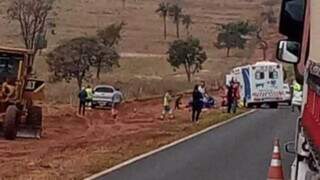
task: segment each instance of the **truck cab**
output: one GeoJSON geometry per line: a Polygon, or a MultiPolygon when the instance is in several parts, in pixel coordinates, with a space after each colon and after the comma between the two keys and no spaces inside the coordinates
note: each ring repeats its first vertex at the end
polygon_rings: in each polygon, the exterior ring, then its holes
{"type": "Polygon", "coordinates": [[[286,35],[288,39],[280,40],[278,44],[277,57],[279,60],[287,63],[294,64],[296,79],[299,83],[303,85],[303,91],[302,110],[300,116],[297,120],[294,155],[295,153],[295,160],[292,165],[291,180],[320,179],[320,105],[320,53],[319,49],[320,45],[320,25],[319,21],[320,15],[320,0],[283,0],[282,3],[280,21],[280,26],[279,30],[281,34],[286,35]]]}

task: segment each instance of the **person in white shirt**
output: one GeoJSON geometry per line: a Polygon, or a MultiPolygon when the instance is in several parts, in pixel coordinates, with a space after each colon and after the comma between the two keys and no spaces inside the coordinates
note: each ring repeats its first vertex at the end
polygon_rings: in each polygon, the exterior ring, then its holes
{"type": "Polygon", "coordinates": [[[198,86],[198,90],[203,96],[204,98],[206,94],[206,92],[205,81],[201,81],[201,83],[199,87],[198,86]]]}

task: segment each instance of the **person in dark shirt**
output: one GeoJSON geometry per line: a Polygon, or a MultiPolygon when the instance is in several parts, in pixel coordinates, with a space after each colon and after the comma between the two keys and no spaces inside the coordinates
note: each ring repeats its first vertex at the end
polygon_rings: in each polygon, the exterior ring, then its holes
{"type": "Polygon", "coordinates": [[[176,99],[175,104],[175,109],[179,110],[180,108],[181,110],[180,104],[181,106],[182,102],[181,103],[183,96],[182,94],[179,94],[176,99]]]}
{"type": "Polygon", "coordinates": [[[78,95],[80,104],[79,105],[79,115],[83,115],[84,117],[85,113],[85,109],[87,97],[87,93],[85,89],[86,88],[82,88],[78,95]]]}
{"type": "Polygon", "coordinates": [[[201,92],[199,91],[199,87],[197,84],[194,88],[193,94],[192,98],[193,96],[192,105],[192,122],[198,122],[199,120],[200,114],[202,110],[202,97],[203,99],[201,92]]]}
{"type": "Polygon", "coordinates": [[[228,89],[227,93],[227,97],[228,113],[229,113],[231,112],[234,101],[234,84],[233,79],[228,86],[227,89],[228,89]]]}

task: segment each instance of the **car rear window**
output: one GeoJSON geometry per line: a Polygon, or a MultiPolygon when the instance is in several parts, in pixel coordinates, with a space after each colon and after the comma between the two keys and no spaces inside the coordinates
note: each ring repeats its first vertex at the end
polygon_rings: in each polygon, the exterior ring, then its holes
{"type": "Polygon", "coordinates": [[[95,92],[111,93],[113,93],[113,89],[108,87],[99,87],[95,89],[95,92]]]}

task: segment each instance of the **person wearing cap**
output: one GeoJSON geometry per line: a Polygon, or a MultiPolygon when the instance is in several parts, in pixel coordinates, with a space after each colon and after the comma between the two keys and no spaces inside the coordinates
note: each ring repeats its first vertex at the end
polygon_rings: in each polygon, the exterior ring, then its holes
{"type": "Polygon", "coordinates": [[[79,101],[79,115],[83,115],[84,117],[85,113],[85,108],[87,100],[87,93],[84,86],[83,88],[82,86],[82,88],[78,95],[79,101]]]}

